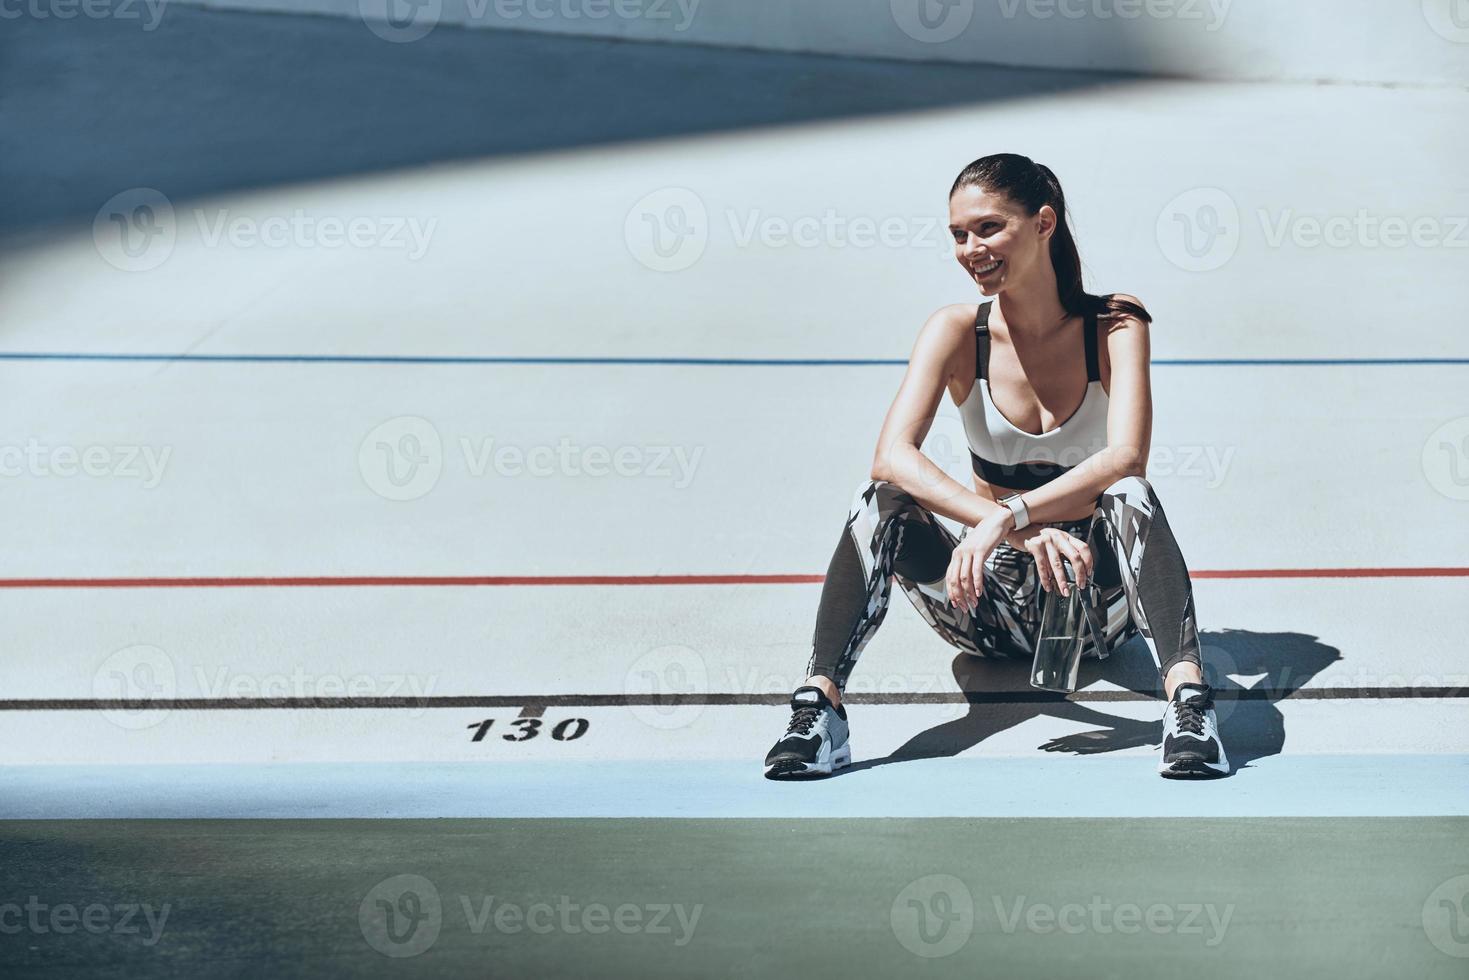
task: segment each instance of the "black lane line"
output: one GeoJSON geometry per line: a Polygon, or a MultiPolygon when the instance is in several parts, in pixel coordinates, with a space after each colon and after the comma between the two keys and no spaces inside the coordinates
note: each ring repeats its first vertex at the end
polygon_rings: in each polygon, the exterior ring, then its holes
{"type": "MultiPolygon", "coordinates": [[[[0,699],[0,711],[192,710],[343,709],[501,708],[677,706],[785,706],[788,702],[788,694],[708,694],[469,695],[463,696],[310,698],[40,699],[0,699]]],[[[858,705],[979,704],[1017,704],[1075,702],[1141,702],[1161,700],[1161,692],[1109,691],[1081,691],[1070,695],[1044,691],[901,693],[851,693],[843,700],[858,705]]],[[[1343,700],[1362,699],[1460,699],[1469,697],[1469,687],[1337,687],[1333,688],[1220,690],[1213,693],[1216,701],[1343,700]]]]}

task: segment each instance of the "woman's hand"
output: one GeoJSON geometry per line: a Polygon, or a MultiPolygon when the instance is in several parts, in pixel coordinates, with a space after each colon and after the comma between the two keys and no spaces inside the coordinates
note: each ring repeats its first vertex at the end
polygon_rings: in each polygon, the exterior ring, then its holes
{"type": "Polygon", "coordinates": [[[1058,528],[1039,525],[1021,532],[1013,532],[1006,537],[1013,547],[1027,552],[1035,559],[1040,584],[1047,592],[1052,591],[1059,585],[1062,596],[1070,596],[1070,591],[1062,563],[1063,557],[1069,561],[1075,574],[1077,588],[1084,588],[1091,577],[1093,569],[1093,556],[1086,541],[1058,528]]]}
{"type": "MultiPolygon", "coordinates": [[[[947,592],[952,606],[973,612],[983,592],[983,577],[985,560],[1006,534],[998,519],[985,518],[966,535],[953,552],[946,578],[947,592]]],[[[1003,517],[1010,516],[1007,510],[1003,517]]]]}

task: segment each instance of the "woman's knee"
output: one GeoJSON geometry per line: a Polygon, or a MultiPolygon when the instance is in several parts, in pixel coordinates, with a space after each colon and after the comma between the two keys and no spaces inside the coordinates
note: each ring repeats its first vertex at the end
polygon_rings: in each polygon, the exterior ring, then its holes
{"type": "Polygon", "coordinates": [[[1156,493],[1151,483],[1143,475],[1130,475],[1121,478],[1109,485],[1103,494],[1118,497],[1128,497],[1141,500],[1156,500],[1156,493]]]}
{"type": "Polygon", "coordinates": [[[859,484],[852,499],[851,511],[869,510],[875,513],[891,513],[896,510],[916,503],[910,495],[896,484],[884,480],[868,479],[859,484]]]}

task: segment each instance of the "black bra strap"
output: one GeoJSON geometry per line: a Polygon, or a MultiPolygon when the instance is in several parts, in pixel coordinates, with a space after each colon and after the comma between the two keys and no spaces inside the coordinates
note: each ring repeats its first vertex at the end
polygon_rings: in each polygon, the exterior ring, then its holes
{"type": "Polygon", "coordinates": [[[979,304],[976,320],[976,378],[988,379],[988,369],[990,349],[990,335],[988,327],[988,320],[992,301],[979,304]]]}
{"type": "Polygon", "coordinates": [[[1098,345],[1098,318],[1096,312],[1087,313],[1084,323],[1086,362],[1089,382],[1101,380],[1098,345]]]}

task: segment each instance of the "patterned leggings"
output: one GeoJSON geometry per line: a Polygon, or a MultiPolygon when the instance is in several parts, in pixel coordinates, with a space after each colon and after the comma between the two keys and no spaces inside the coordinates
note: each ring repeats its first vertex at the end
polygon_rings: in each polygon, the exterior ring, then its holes
{"type": "MultiPolygon", "coordinates": [[[[886,615],[894,577],[927,623],[952,646],[979,657],[1031,657],[1043,600],[1034,558],[1002,541],[986,560],[982,594],[975,612],[949,605],[945,583],[949,557],[959,540],[910,495],[892,483],[871,480],[858,489],[824,587],[808,674],[827,676],[843,690],[857,659],[886,615]]],[[[1124,477],[1100,494],[1093,518],[1044,524],[1085,539],[1090,531],[1095,570],[1088,588],[1102,623],[1108,649],[1100,652],[1089,634],[1084,641],[1084,656],[1105,657],[1134,635],[1142,635],[1162,675],[1181,660],[1200,664],[1200,648],[1188,571],[1152,486],[1142,477],[1124,477]]]]}

